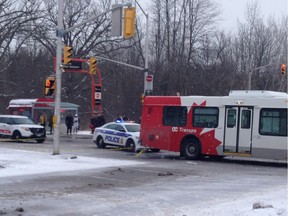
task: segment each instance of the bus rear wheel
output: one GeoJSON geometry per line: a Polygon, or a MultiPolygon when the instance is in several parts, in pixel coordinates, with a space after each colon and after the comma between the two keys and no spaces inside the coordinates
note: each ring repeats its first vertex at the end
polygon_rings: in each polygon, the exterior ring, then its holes
{"type": "Polygon", "coordinates": [[[201,147],[199,143],[199,142],[194,139],[190,139],[186,141],[185,141],[183,145],[182,152],[183,155],[186,159],[191,160],[195,160],[200,158],[201,154],[201,147]]]}

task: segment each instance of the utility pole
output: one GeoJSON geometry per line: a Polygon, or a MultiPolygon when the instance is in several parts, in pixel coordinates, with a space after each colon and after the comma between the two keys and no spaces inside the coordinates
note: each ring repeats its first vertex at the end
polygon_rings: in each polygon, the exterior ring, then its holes
{"type": "Polygon", "coordinates": [[[54,113],[56,117],[56,122],[54,130],[53,156],[54,155],[58,155],[59,153],[59,148],[60,126],[60,122],[61,118],[60,113],[61,95],[62,69],[63,71],[62,65],[62,61],[61,61],[63,45],[62,42],[62,37],[69,32],[75,29],[104,15],[113,10],[115,10],[121,7],[126,6],[131,7],[131,3],[124,4],[120,4],[108,10],[81,23],[69,28],[65,30],[63,28],[63,0],[58,0],[58,19],[56,35],[57,37],[56,61],[56,86],[57,84],[55,99],[54,113]]]}
{"type": "Polygon", "coordinates": [[[146,14],[140,5],[137,0],[136,1],[136,2],[139,7],[145,16],[146,18],[146,30],[145,43],[144,47],[145,51],[145,56],[144,73],[144,96],[145,94],[146,93],[148,89],[146,88],[148,87],[147,83],[146,78],[148,74],[148,50],[149,34],[149,18],[148,14],[146,14]]]}

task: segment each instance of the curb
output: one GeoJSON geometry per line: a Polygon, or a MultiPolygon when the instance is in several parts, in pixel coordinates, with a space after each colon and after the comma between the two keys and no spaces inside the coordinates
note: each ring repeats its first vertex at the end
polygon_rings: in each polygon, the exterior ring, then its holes
{"type": "MultiPolygon", "coordinates": [[[[63,134],[59,136],[61,137],[59,138],[64,138],[79,139],[92,139],[93,135],[92,134],[90,135],[74,134],[72,135],[63,134]]],[[[52,133],[52,135],[48,134],[50,135],[46,135],[46,140],[53,140],[54,136],[52,133]]]]}

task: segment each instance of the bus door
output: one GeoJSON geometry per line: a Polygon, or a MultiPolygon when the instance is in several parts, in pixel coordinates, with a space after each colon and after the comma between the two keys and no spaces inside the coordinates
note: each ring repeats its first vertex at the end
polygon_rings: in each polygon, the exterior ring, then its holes
{"type": "Polygon", "coordinates": [[[252,127],[253,123],[252,119],[253,115],[253,108],[251,107],[227,106],[225,110],[226,110],[225,123],[225,128],[224,149],[224,153],[242,153],[249,154],[251,153],[252,137],[252,127]]]}

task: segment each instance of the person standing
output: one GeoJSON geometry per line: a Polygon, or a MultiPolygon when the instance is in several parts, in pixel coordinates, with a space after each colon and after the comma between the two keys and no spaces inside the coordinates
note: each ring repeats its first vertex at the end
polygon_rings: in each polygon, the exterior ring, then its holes
{"type": "Polygon", "coordinates": [[[78,114],[76,113],[73,120],[73,133],[76,134],[77,134],[78,129],[79,125],[79,121],[78,114]]]}
{"type": "Polygon", "coordinates": [[[73,121],[73,117],[70,112],[69,114],[68,112],[68,114],[65,119],[65,123],[67,128],[67,134],[72,134],[72,129],[73,121]]]}
{"type": "Polygon", "coordinates": [[[50,134],[52,134],[53,128],[53,115],[52,113],[49,117],[48,121],[48,125],[50,129],[50,134]]]}
{"type": "Polygon", "coordinates": [[[47,122],[47,117],[45,112],[44,111],[41,115],[39,121],[40,119],[40,125],[42,125],[45,129],[47,122]]]}
{"type": "Polygon", "coordinates": [[[90,124],[91,134],[95,133],[94,132],[95,127],[96,123],[96,117],[94,114],[90,120],[90,124]]]}

